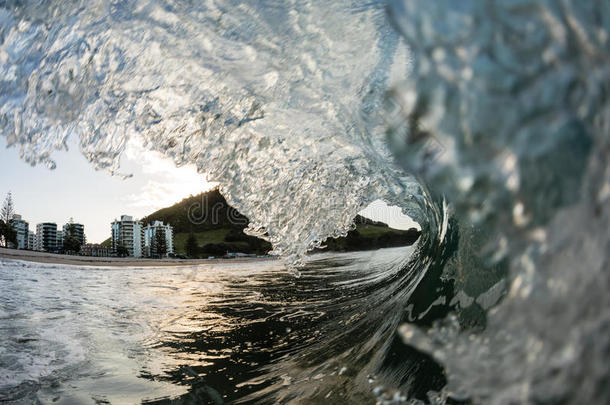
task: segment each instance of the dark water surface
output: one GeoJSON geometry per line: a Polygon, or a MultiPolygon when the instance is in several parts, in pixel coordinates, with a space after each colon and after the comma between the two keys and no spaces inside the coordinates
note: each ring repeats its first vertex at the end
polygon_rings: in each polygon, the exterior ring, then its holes
{"type": "Polygon", "coordinates": [[[389,360],[385,354],[403,312],[397,309],[419,278],[401,271],[413,248],[398,248],[367,252],[315,256],[297,279],[278,261],[216,264],[171,268],[103,268],[40,264],[5,260],[0,263],[0,401],[65,404],[88,403],[229,403],[237,401],[263,403],[299,401],[307,397],[312,402],[374,402],[371,393],[377,383],[371,366],[389,360]],[[394,288],[398,281],[404,288],[394,288]]]}

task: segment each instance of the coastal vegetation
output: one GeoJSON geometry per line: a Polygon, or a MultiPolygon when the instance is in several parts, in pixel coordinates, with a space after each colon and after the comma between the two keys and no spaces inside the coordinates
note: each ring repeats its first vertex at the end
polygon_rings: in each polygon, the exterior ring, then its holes
{"type": "Polygon", "coordinates": [[[11,244],[17,245],[17,235],[12,226],[13,217],[14,213],[14,205],[12,197],[12,193],[9,191],[5,199],[0,212],[0,241],[4,247],[9,247],[10,243],[11,244]]]}
{"type": "Polygon", "coordinates": [[[76,236],[76,226],[71,220],[69,224],[67,224],[63,238],[63,252],[69,254],[79,254],[81,246],[81,242],[76,236]]]}
{"type": "Polygon", "coordinates": [[[154,252],[157,257],[164,257],[167,252],[167,246],[165,237],[164,233],[163,233],[158,230],[156,230],[154,235],[154,239],[152,242],[152,248],[154,252]]]}
{"type": "Polygon", "coordinates": [[[189,233],[189,235],[186,242],[185,250],[187,255],[193,257],[197,255],[198,253],[198,243],[196,238],[193,233],[189,233]]]}
{"type": "Polygon", "coordinates": [[[129,256],[129,252],[127,248],[122,244],[118,244],[117,248],[117,252],[116,252],[118,257],[125,257],[129,256]]]}

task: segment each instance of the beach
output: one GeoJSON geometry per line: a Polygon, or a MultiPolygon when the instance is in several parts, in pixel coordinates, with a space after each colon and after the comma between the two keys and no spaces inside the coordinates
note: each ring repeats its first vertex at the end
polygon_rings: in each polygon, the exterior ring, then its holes
{"type": "Polygon", "coordinates": [[[237,263],[244,262],[271,260],[277,260],[273,257],[263,257],[259,258],[251,257],[245,257],[226,259],[219,258],[213,259],[174,259],[170,258],[162,259],[135,258],[131,257],[120,258],[116,257],[97,257],[54,254],[46,252],[0,248],[0,258],[19,260],[42,263],[94,266],[125,267],[172,267],[188,265],[209,264],[233,262],[237,263]]]}

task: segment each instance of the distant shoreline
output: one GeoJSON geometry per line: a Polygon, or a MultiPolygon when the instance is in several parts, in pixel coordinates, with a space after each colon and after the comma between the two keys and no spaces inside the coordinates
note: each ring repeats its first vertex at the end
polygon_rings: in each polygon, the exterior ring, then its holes
{"type": "Polygon", "coordinates": [[[178,267],[188,265],[231,263],[240,263],[256,261],[277,260],[275,257],[270,257],[258,258],[250,257],[223,259],[153,259],[126,257],[127,258],[106,257],[74,256],[70,255],[54,254],[46,252],[0,248],[0,258],[26,261],[30,262],[54,264],[79,265],[105,267],[178,267]]]}

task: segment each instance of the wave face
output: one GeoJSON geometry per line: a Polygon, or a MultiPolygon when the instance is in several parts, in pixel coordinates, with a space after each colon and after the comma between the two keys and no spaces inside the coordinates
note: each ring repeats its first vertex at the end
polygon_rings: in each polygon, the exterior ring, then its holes
{"type": "Polygon", "coordinates": [[[391,17],[413,52],[413,70],[407,84],[390,98],[394,119],[389,138],[403,167],[420,178],[433,191],[450,199],[459,225],[460,243],[453,262],[444,267],[444,274],[454,279],[459,292],[456,314],[426,331],[405,323],[399,331],[405,343],[429,353],[446,367],[449,385],[436,396],[443,402],[449,397],[491,404],[534,403],[607,403],[608,357],[610,322],[609,276],[610,210],[610,98],[607,91],[610,85],[610,6],[607,2],[581,1],[445,1],[425,2],[406,0],[391,3],[391,17]],[[487,314],[482,332],[472,327],[473,309],[486,310],[502,299],[502,303],[487,314]],[[428,150],[440,152],[432,165],[424,159],[428,150]]]}
{"type": "MultiPolygon", "coordinates": [[[[430,392],[428,401],[468,400],[477,403],[604,403],[610,395],[607,391],[610,320],[609,276],[610,120],[610,5],[601,1],[435,1],[397,0],[388,2],[257,2],[219,1],[191,2],[9,1],[0,4],[0,129],[10,145],[17,145],[24,160],[53,167],[52,151],[65,148],[67,136],[77,136],[83,153],[96,167],[118,173],[119,158],[129,137],[142,137],[146,145],[173,158],[177,164],[194,163],[209,180],[221,183],[226,200],[251,219],[250,233],[268,238],[277,252],[298,263],[307,250],[347,231],[355,214],[369,202],[380,198],[399,206],[422,225],[423,235],[414,262],[423,278],[415,293],[419,302],[400,301],[391,316],[404,322],[396,335],[402,339],[379,348],[378,356],[388,355],[388,347],[407,346],[429,355],[446,369],[446,386],[430,392]],[[414,318],[412,309],[425,302],[430,308],[414,318]],[[436,288],[433,278],[448,288],[436,288]]],[[[406,366],[387,359],[380,366],[398,390],[413,394],[412,383],[402,371],[406,366]]],[[[387,285],[398,293],[404,285],[387,285]]]]}

